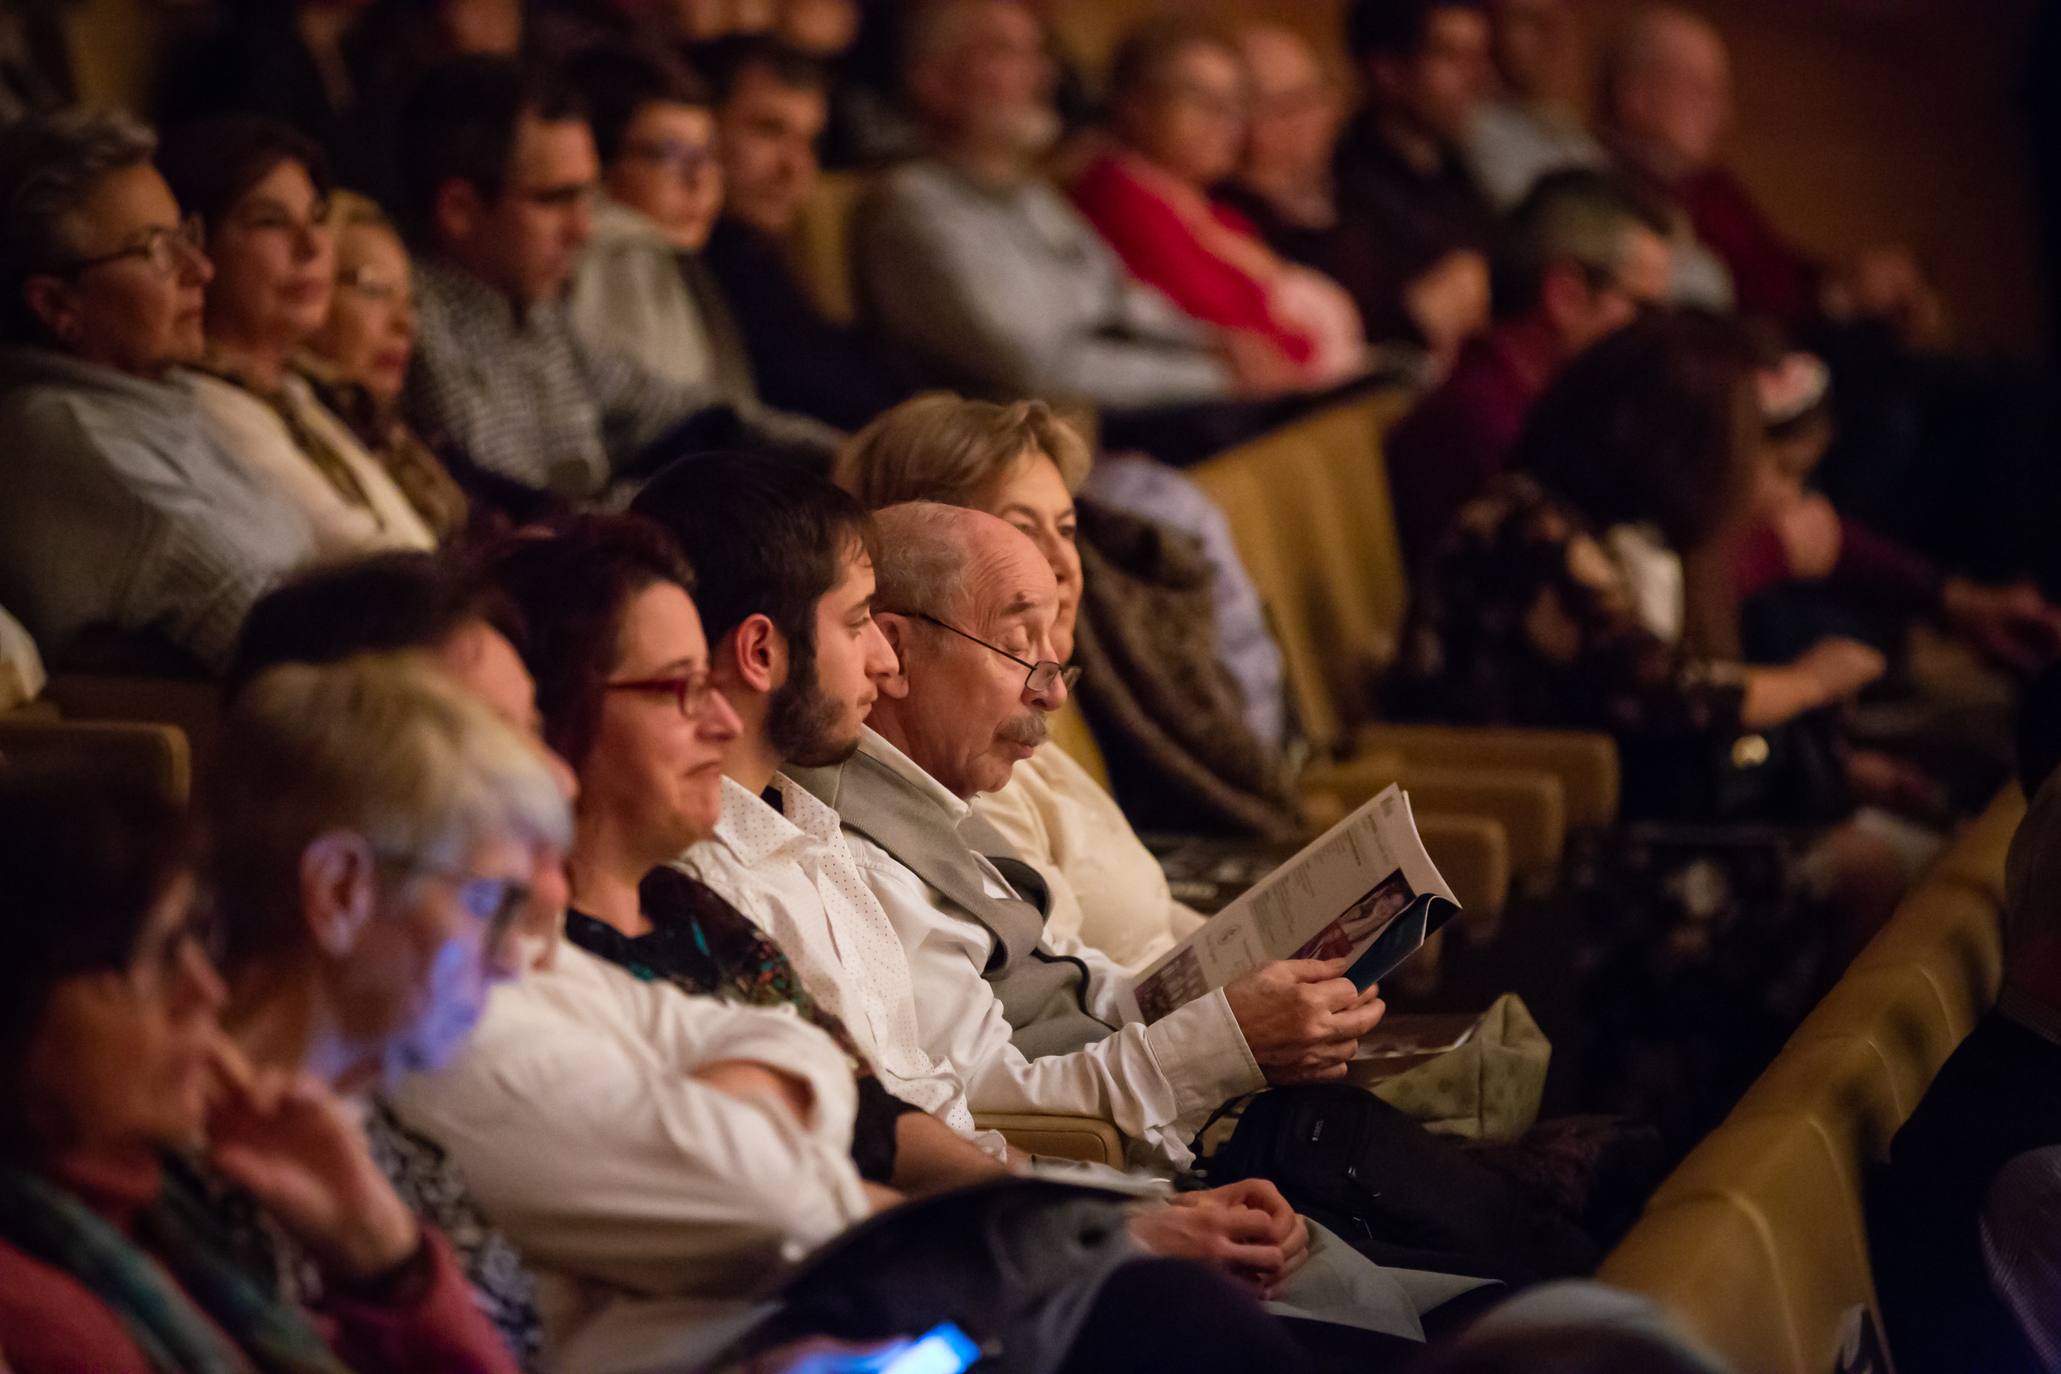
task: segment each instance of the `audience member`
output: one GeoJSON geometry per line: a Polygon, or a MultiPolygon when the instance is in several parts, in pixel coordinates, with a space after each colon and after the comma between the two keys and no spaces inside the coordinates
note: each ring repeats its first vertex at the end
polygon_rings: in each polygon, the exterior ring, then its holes
{"type": "MultiPolygon", "coordinates": [[[[161,803],[103,785],[18,778],[0,781],[0,841],[11,880],[0,1054],[9,1082],[0,1137],[0,1338],[14,1371],[356,1366],[425,1371],[513,1371],[514,1362],[472,1303],[444,1242],[411,1215],[382,1176],[325,1078],[337,1064],[313,1064],[282,1044],[280,1062],[253,1068],[223,1036],[217,1017],[229,995],[207,952],[213,938],[177,818],[161,803]],[[318,1263],[329,1284],[320,1312],[307,1312],[231,1249],[231,1223],[191,1160],[194,1151],[318,1263]]],[[[418,961],[393,959],[376,1006],[434,1007],[447,992],[418,961]]],[[[398,1016],[354,1025],[354,1046],[377,1062],[398,1016]]],[[[342,948],[378,937],[341,911],[342,948]]]]}
{"type": "Polygon", "coordinates": [[[1755,474],[1753,353],[1741,335],[1713,318],[1654,316],[1611,335],[1565,366],[1533,410],[1519,444],[1517,468],[1468,509],[1422,570],[1402,647],[1398,704],[1405,712],[1473,722],[1602,729],[1619,741],[1626,817],[1637,821],[1785,823],[1830,830],[1806,850],[1785,840],[1652,847],[1651,871],[1620,874],[1624,889],[1590,902],[1613,948],[1591,1010],[1611,1072],[1633,1096],[1667,1095],[1669,1117],[1688,1130],[1744,1083],[1806,1007],[1827,932],[1793,894],[1824,893],[1842,923],[1835,941],[1849,954],[1888,913],[1920,855],[1885,825],[1856,826],[1834,763],[1816,762],[1840,746],[1814,712],[1847,699],[1882,673],[1881,655],[1850,640],[1826,640],[1786,667],[1750,667],[1726,660],[1717,594],[1689,583],[1684,572],[1744,510],[1755,474]],[[1724,958],[1687,964],[1680,953],[1686,933],[1724,958]],[[1683,869],[1725,874],[1701,888],[1684,884],[1683,869]],[[1723,1007],[1724,1035],[1708,1034],[1723,1007]]]}
{"type": "Polygon", "coordinates": [[[0,504],[0,599],[21,618],[56,668],[107,659],[115,650],[95,639],[112,634],[131,663],[168,652],[211,669],[223,665],[244,611],[266,586],[315,554],[316,535],[299,509],[235,458],[200,409],[191,376],[179,369],[202,355],[202,290],[212,275],[196,222],[186,221],[152,161],[155,139],[122,115],[67,113],[27,119],[0,134],[0,279],[6,350],[0,357],[0,446],[9,456],[9,498],[0,504]]]}
{"type": "Polygon", "coordinates": [[[718,91],[717,123],[725,189],[723,210],[702,254],[742,335],[761,395],[773,405],[805,413],[845,430],[855,430],[908,394],[891,356],[856,328],[830,319],[797,279],[787,248],[799,218],[819,187],[818,151],[827,117],[827,72],[818,62],[773,42],[746,39],[713,56],[710,72],[718,91]]]}
{"type": "Polygon", "coordinates": [[[1495,279],[1496,324],[1466,344],[1451,375],[1396,425],[1384,447],[1392,497],[1405,558],[1416,565],[1431,556],[1457,513],[1508,468],[1524,420],[1556,372],[1573,356],[1666,298],[1670,266],[1664,226],[1629,190],[1600,172],[1576,171],[1544,179],[1512,214],[1497,252],[1495,279]]]}
{"type": "Polygon", "coordinates": [[[399,234],[376,204],[349,191],[330,195],[329,228],[334,245],[335,283],[326,320],[291,364],[316,395],[390,475],[441,542],[464,531],[474,513],[473,501],[458,479],[482,491],[481,516],[492,513],[507,484],[493,481],[462,460],[453,466],[400,415],[400,403],[414,349],[415,327],[412,266],[399,234]]]}
{"type": "Polygon", "coordinates": [[[916,498],[986,508],[973,494],[994,485],[1002,468],[1031,448],[1048,450],[1072,489],[1094,482],[1077,511],[1076,547],[1089,583],[1061,588],[1089,623],[1075,636],[1072,658],[1093,682],[1081,705],[1094,726],[1119,797],[1140,824],[1175,833],[1233,831],[1283,839],[1300,832],[1283,761],[1287,733],[1285,671],[1252,585],[1237,557],[1222,515],[1196,487],[1145,458],[1115,458],[1093,464],[1077,428],[1037,401],[999,408],[939,394],[913,400],[884,415],[852,440],[838,461],[839,479],[872,509],[916,498]]]}
{"type": "Polygon", "coordinates": [[[202,408],[235,455],[263,481],[276,486],[306,513],[324,557],[338,557],[382,547],[431,548],[435,537],[398,484],[290,366],[290,360],[326,321],[335,290],[334,251],[327,223],[327,174],[316,145],[286,126],[255,116],[228,114],[192,124],[167,143],[161,162],[168,182],[186,210],[200,217],[216,272],[206,291],[206,349],[195,386],[202,408]]]}
{"type": "Polygon", "coordinates": [[[946,0],[922,12],[911,40],[907,81],[930,144],[931,156],[890,172],[859,209],[853,245],[862,301],[871,322],[929,372],[969,388],[1018,396],[1072,397],[1119,409],[1226,396],[1236,390],[1273,390],[1279,378],[1274,353],[1211,331],[1129,276],[1112,250],[1039,173],[1038,162],[1060,131],[1050,98],[1051,71],[1037,19],[1020,0],[946,0]]]}
{"type": "Polygon", "coordinates": [[[1766,317],[1794,330],[1822,319],[1885,321],[1910,340],[1923,340],[1937,334],[1941,304],[1906,247],[1890,245],[1869,248],[1843,264],[1822,264],[1780,233],[1719,157],[1732,118],[1732,76],[1725,42],[1711,23],[1677,7],[1654,6],[1634,17],[1603,56],[1603,116],[1607,143],[1623,165],[1681,206],[1698,241],[1721,261],[1737,306],[1743,313],[1766,317]]]}
{"type": "Polygon", "coordinates": [[[709,92],[696,75],[665,55],[602,47],[573,58],[565,70],[588,104],[601,165],[604,195],[594,215],[594,233],[572,278],[568,305],[573,328],[588,347],[628,355],[670,382],[706,387],[747,402],[755,394],[751,370],[733,319],[698,258],[725,198],[709,92]]]}
{"type": "Polygon", "coordinates": [[[1985,1271],[1982,1235],[1987,1200],[2008,1253],[2012,1235],[2027,1219],[1995,1208],[2009,1162],[2028,1151],[2061,1145],[2061,1051],[2055,1044],[2061,1025],[2061,905],[2061,787],[2049,779],[2040,786],[2010,849],[2005,909],[2003,989],[1997,1002],[1949,1058],[1891,1144],[1889,1158],[1870,1197],[1869,1231],[1887,1331],[1900,1368],[1923,1374],[1970,1369],[2011,1371],[2044,1369],[2010,1314],[2025,1291],[2007,1283],[2001,1296],[1985,1271]]]}
{"type": "Polygon", "coordinates": [[[587,348],[572,334],[560,296],[590,235],[590,206],[599,173],[592,133],[574,92],[548,74],[528,73],[509,60],[471,57],[440,70],[411,101],[406,143],[411,207],[426,255],[418,269],[422,336],[409,381],[410,415],[423,430],[449,435],[475,463],[493,472],[569,497],[592,497],[632,469],[641,454],[682,424],[748,433],[817,454],[827,452],[828,432],[796,427],[722,403],[709,388],[669,385],[629,357],[587,348]]]}
{"type": "MultiPolygon", "coordinates": [[[[873,509],[911,501],[931,501],[985,511],[1012,524],[1035,544],[1054,574],[1059,595],[1051,635],[1057,661],[1076,663],[1076,630],[1084,605],[1084,561],[1074,497],[1087,468],[1087,449],[1078,434],[1037,401],[1006,408],[945,395],[909,401],[861,434],[840,457],[837,479],[873,509]]],[[[1066,751],[1048,742],[1013,770],[1007,786],[974,799],[973,807],[1019,855],[1042,871],[1064,875],[1045,913],[1045,937],[1055,942],[1076,938],[1124,966],[1142,969],[1199,926],[1204,918],[1174,899],[1158,861],[1137,837],[1119,805],[1066,751]]],[[[1209,719],[1213,730],[1235,728],[1198,693],[1186,712],[1209,719]]],[[[1083,700],[1096,691],[1093,672],[1084,674],[1083,700]]],[[[1106,654],[1098,662],[1104,675],[1115,667],[1106,654]]]]}
{"type": "Polygon", "coordinates": [[[1506,210],[1522,201],[1542,177],[1568,168],[1601,166],[1607,161],[1603,148],[1584,125],[1576,101],[1582,65],[1578,16],[1568,0],[1490,0],[1491,53],[1498,82],[1497,94],[1478,112],[1467,140],[1468,157],[1477,179],[1498,208],[1506,210]]]}
{"type": "MultiPolygon", "coordinates": [[[[378,1095],[405,1073],[436,1068],[454,1055],[483,1010],[490,985],[513,976],[556,926],[538,918],[532,884],[539,850],[562,852],[570,840],[564,794],[541,752],[432,663],[393,658],[271,668],[243,687],[232,707],[229,728],[236,742],[215,783],[214,831],[237,840],[218,847],[216,893],[226,932],[224,974],[231,994],[223,1020],[259,1073],[301,1067],[359,1107],[378,1163],[407,1206],[447,1227],[479,1302],[515,1352],[533,1359],[537,1339],[534,1293],[519,1258],[479,1212],[441,1148],[401,1127],[378,1095]]],[[[317,1298],[327,1285],[290,1246],[274,1263],[303,1302],[317,1298]]]]}
{"type": "Polygon", "coordinates": [[[1486,321],[1489,277],[1483,254],[1468,249],[1447,253],[1426,264],[1405,262],[1372,219],[1340,212],[1333,158],[1347,113],[1338,81],[1303,35],[1280,25],[1256,25],[1238,36],[1252,95],[1245,152],[1234,182],[1219,189],[1224,203],[1248,217],[1275,252],[1337,281],[1352,295],[1369,339],[1422,344],[1437,361],[1449,360],[1463,339],[1486,321]]]}
{"type": "Polygon", "coordinates": [[[1282,388],[1344,381],[1366,369],[1366,336],[1353,301],[1335,281],[1275,257],[1243,215],[1211,199],[1211,189],[1238,169],[1250,96],[1240,54],[1229,39],[1196,29],[1191,22],[1168,20],[1149,24],[1128,36],[1113,61],[1109,85],[1112,142],[1071,183],[1072,198],[1138,280],[1163,292],[1186,313],[1213,326],[1251,337],[1276,351],[1282,388]]]}
{"type": "Polygon", "coordinates": [[[1469,170],[1462,149],[1489,91],[1489,28],[1480,0],[1356,0],[1348,27],[1348,47],[1365,87],[1365,104],[1338,148],[1335,161],[1340,213],[1369,223],[1405,277],[1413,277],[1458,250],[1487,255],[1496,239],[1495,212],[1469,170]]]}

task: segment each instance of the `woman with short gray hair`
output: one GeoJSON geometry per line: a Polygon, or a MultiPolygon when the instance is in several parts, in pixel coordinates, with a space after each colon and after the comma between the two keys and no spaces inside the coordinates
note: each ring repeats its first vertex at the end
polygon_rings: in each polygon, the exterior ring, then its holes
{"type": "Polygon", "coordinates": [[[55,667],[90,653],[104,665],[108,648],[86,638],[114,633],[130,655],[161,662],[168,647],[210,669],[225,660],[242,613],[269,583],[312,555],[312,530],[301,512],[230,457],[201,415],[183,366],[200,357],[203,291],[213,272],[199,236],[152,163],[156,142],[150,130],[121,114],[67,111],[25,120],[0,133],[0,448],[9,455],[9,498],[0,504],[0,598],[21,617],[55,667]]]}

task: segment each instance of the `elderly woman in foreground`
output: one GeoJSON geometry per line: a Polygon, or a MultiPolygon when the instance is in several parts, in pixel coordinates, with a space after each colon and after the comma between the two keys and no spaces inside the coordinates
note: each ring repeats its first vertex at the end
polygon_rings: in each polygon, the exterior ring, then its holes
{"type": "MultiPolygon", "coordinates": [[[[481,934],[440,879],[406,878],[407,915],[372,909],[370,863],[311,865],[308,925],[321,948],[272,994],[271,1007],[293,1006],[240,1049],[217,1021],[232,995],[210,955],[217,929],[195,900],[196,880],[178,817],[162,803],[97,784],[16,779],[0,782],[0,853],[11,876],[5,917],[11,958],[0,969],[0,1059],[10,1073],[0,1117],[0,1343],[18,1374],[63,1370],[204,1372],[262,1370],[514,1371],[515,1361],[473,1301],[443,1239],[416,1221],[380,1170],[334,1089],[373,1069],[430,1052],[469,1023],[457,969],[478,966],[481,934]],[[304,1254],[323,1280],[324,1299],[304,1307],[236,1242],[254,1216],[304,1254]]],[[[403,716],[421,706],[469,739],[493,724],[478,707],[441,715],[413,674],[376,684],[296,670],[306,682],[261,682],[255,691],[329,708],[332,730],[364,725],[368,700],[403,716]]],[[[481,811],[441,810],[426,825],[451,837],[481,824],[481,811]]],[[[373,840],[342,826],[321,836],[331,850],[370,849],[373,840]]],[[[393,838],[390,813],[364,827],[383,841],[393,838]]]]}

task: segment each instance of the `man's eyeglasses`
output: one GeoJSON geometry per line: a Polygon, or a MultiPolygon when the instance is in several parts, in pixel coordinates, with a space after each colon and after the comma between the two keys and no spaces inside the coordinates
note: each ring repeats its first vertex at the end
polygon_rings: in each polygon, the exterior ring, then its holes
{"type": "Polygon", "coordinates": [[[603,684],[605,690],[662,694],[674,696],[681,717],[691,722],[699,720],[706,712],[714,694],[713,681],[705,671],[698,674],[636,680],[610,681],[603,684]]]}
{"type": "Polygon", "coordinates": [[[682,182],[697,179],[715,163],[714,153],[710,148],[674,139],[637,140],[625,144],[623,150],[627,155],[658,165],[682,182]]]}
{"type": "Polygon", "coordinates": [[[1055,684],[1061,684],[1070,691],[1079,679],[1082,669],[1077,665],[1064,665],[1051,661],[1030,661],[962,630],[929,614],[920,612],[904,612],[911,617],[921,620],[970,641],[1028,669],[1024,687],[1025,692],[1041,696],[1050,692],[1055,684]]]}
{"type": "Polygon", "coordinates": [[[485,876],[404,856],[380,856],[390,867],[413,876],[432,877],[452,885],[462,908],[486,928],[485,948],[490,956],[499,950],[510,929],[515,926],[532,904],[532,891],[528,883],[518,878],[485,876]]]}
{"type": "Polygon", "coordinates": [[[204,260],[205,232],[202,220],[198,216],[188,218],[176,227],[152,226],[139,241],[126,247],[102,254],[69,260],[43,269],[49,275],[76,276],[94,268],[131,258],[143,260],[162,276],[173,277],[190,264],[204,260]]]}

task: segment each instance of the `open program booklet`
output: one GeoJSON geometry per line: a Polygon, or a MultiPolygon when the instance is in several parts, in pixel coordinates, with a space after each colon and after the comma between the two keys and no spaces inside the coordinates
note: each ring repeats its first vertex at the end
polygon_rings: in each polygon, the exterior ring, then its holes
{"type": "Polygon", "coordinates": [[[1187,1002],[1274,960],[1353,958],[1349,976],[1362,989],[1386,977],[1458,912],[1458,904],[1421,844],[1406,794],[1391,785],[1224,909],[1140,976],[1135,990],[1144,1020],[1154,1022],[1187,1002]]]}

